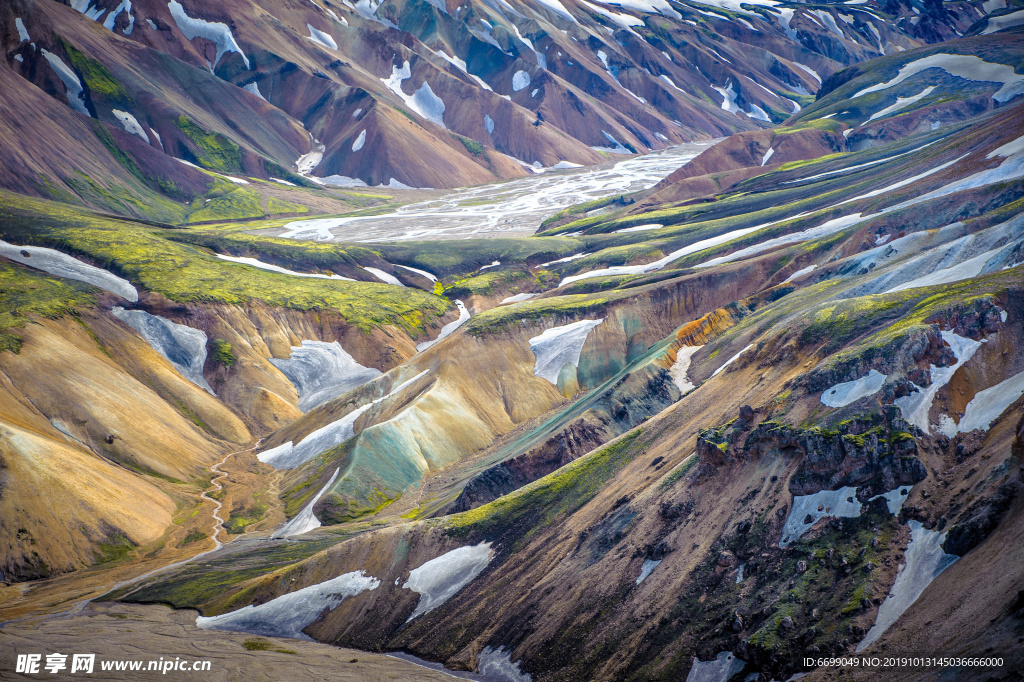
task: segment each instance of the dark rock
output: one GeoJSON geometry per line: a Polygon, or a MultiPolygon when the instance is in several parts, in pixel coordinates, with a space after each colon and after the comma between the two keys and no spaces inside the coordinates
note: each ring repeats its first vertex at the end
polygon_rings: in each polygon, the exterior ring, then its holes
{"type": "Polygon", "coordinates": [[[806,561],[801,560],[797,562],[796,567],[797,574],[801,574],[806,572],[808,568],[806,561]]]}
{"type": "Polygon", "coordinates": [[[1019,482],[1011,478],[1004,482],[991,498],[978,500],[967,510],[966,519],[950,528],[942,549],[947,553],[962,556],[978,545],[988,537],[1009,509],[1020,488],[1019,482]]]}
{"type": "Polygon", "coordinates": [[[752,526],[752,521],[746,520],[738,523],[736,530],[737,534],[745,534],[749,532],[752,526]]]}
{"type": "Polygon", "coordinates": [[[794,622],[792,618],[786,615],[780,622],[780,627],[785,630],[792,630],[794,627],[794,622]]]}

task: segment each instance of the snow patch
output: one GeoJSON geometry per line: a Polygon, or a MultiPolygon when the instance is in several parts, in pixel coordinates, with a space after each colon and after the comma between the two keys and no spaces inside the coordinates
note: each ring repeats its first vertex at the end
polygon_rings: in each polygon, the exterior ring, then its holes
{"type": "Polygon", "coordinates": [[[521,672],[518,662],[512,663],[511,658],[511,651],[505,651],[504,647],[498,647],[496,650],[487,645],[481,652],[477,661],[477,672],[487,680],[499,680],[503,682],[531,682],[532,678],[530,674],[521,672]]]}
{"type": "Polygon", "coordinates": [[[280,538],[303,534],[311,531],[321,526],[321,522],[315,515],[313,511],[314,506],[318,501],[333,485],[341,471],[338,467],[326,485],[304,506],[301,511],[281,528],[271,534],[270,538],[280,538]]]}
{"type": "Polygon", "coordinates": [[[911,531],[911,539],[905,555],[905,563],[898,573],[890,593],[879,609],[875,623],[855,649],[858,654],[879,639],[884,633],[918,598],[932,581],[943,571],[955,562],[959,557],[944,553],[942,546],[946,536],[935,531],[926,530],[919,521],[911,520],[907,523],[911,531]]]}
{"type": "Polygon", "coordinates": [[[512,87],[513,91],[517,92],[528,87],[531,81],[529,73],[520,69],[513,75],[512,82],[512,87]]]}
{"type": "Polygon", "coordinates": [[[684,395],[695,388],[695,386],[688,377],[687,373],[692,360],[692,356],[704,346],[700,345],[698,346],[682,346],[676,352],[676,359],[669,371],[670,376],[676,386],[680,391],[684,395]]]}
{"type": "Polygon", "coordinates": [[[392,75],[386,79],[381,79],[383,83],[403,101],[409,108],[413,109],[416,113],[439,126],[445,128],[443,117],[445,110],[445,103],[434,94],[428,82],[424,80],[423,84],[411,95],[406,95],[402,88],[403,81],[411,78],[410,62],[405,60],[401,69],[396,66],[392,66],[392,75]]]}
{"type": "Polygon", "coordinates": [[[648,231],[663,228],[664,224],[646,224],[637,226],[615,230],[614,233],[626,233],[648,231]]]}
{"type": "Polygon", "coordinates": [[[381,584],[379,579],[367,575],[362,571],[353,571],[323,582],[283,595],[265,603],[255,606],[251,605],[222,615],[210,617],[197,616],[196,625],[201,629],[213,629],[310,640],[302,631],[319,617],[325,609],[333,609],[346,598],[377,589],[381,584]]]}
{"type": "Polygon", "coordinates": [[[221,58],[226,52],[235,52],[240,55],[247,69],[251,68],[249,60],[236,42],[230,29],[226,24],[218,22],[209,22],[199,18],[189,17],[186,13],[182,4],[175,0],[170,0],[168,6],[173,19],[181,32],[190,40],[201,37],[211,41],[216,45],[217,53],[212,65],[215,69],[221,58]]]}
{"type": "Polygon", "coordinates": [[[977,393],[968,404],[964,415],[961,419],[957,430],[961,432],[968,432],[976,429],[987,430],[991,424],[995,420],[1024,393],[1024,371],[977,393]]]}
{"type": "Polygon", "coordinates": [[[716,376],[734,362],[741,356],[751,348],[753,347],[753,342],[745,347],[735,355],[733,356],[711,374],[712,377],[716,376]]]}
{"type": "Polygon", "coordinates": [[[470,319],[470,314],[464,304],[460,299],[455,301],[459,314],[458,319],[443,326],[438,336],[434,339],[417,344],[417,352],[423,352],[453,333],[463,324],[470,319]]]}
{"type": "Polygon", "coordinates": [[[406,622],[410,621],[439,607],[472,581],[487,567],[494,555],[490,542],[483,542],[476,545],[461,547],[428,561],[411,571],[409,577],[401,587],[420,593],[420,598],[415,609],[406,622]]]}
{"type": "Polygon", "coordinates": [[[930,369],[931,385],[923,390],[919,386],[913,394],[897,398],[894,402],[901,410],[904,419],[929,435],[929,414],[936,392],[949,382],[956,370],[969,360],[980,347],[982,342],[959,336],[949,331],[942,331],[941,336],[952,349],[957,360],[953,366],[939,368],[931,364],[930,369]]]}
{"type": "Polygon", "coordinates": [[[150,143],[149,137],[138,121],[131,113],[113,108],[112,112],[115,117],[122,125],[126,132],[139,136],[148,144],[150,143]]]}
{"type": "Polygon", "coordinates": [[[365,143],[366,137],[366,131],[364,128],[359,134],[356,139],[353,143],[351,148],[353,152],[358,151],[362,149],[365,143]]]}
{"type": "Polygon", "coordinates": [[[889,80],[863,89],[854,94],[852,98],[857,98],[869,93],[888,89],[929,68],[939,68],[945,70],[948,74],[968,80],[1001,83],[1002,87],[991,96],[998,102],[1003,103],[1024,92],[1024,75],[1017,74],[1012,67],[1005,64],[986,62],[976,56],[938,53],[911,62],[903,66],[895,77],[889,80]]]}
{"type": "Polygon", "coordinates": [[[603,322],[605,318],[597,320],[586,319],[565,325],[548,329],[538,336],[529,339],[529,345],[535,357],[535,375],[557,385],[558,377],[563,367],[568,364],[578,367],[580,356],[587,337],[592,329],[603,322]]]}
{"type": "Polygon", "coordinates": [[[0,240],[0,255],[19,263],[58,277],[84,282],[120,296],[131,302],[138,302],[138,292],[130,282],[107,271],[85,263],[71,256],[53,249],[31,246],[19,246],[0,240]]]}
{"type": "Polygon", "coordinates": [[[762,158],[760,165],[763,167],[774,154],[774,148],[769,148],[762,158]]]}
{"type": "Polygon", "coordinates": [[[847,382],[840,383],[824,391],[820,399],[825,406],[836,408],[850,404],[861,398],[878,393],[888,376],[872,368],[865,377],[847,382]]]}
{"type": "Polygon", "coordinates": [[[860,517],[862,504],[856,498],[856,487],[847,486],[835,491],[823,490],[813,494],[793,497],[793,504],[782,532],[782,539],[779,544],[783,549],[799,538],[821,519],[827,516],[847,518],[860,517]],[[810,522],[804,522],[810,517],[810,522]]]}
{"type": "Polygon", "coordinates": [[[644,581],[663,560],[657,560],[645,559],[641,567],[641,571],[634,583],[638,585],[644,581]]]}
{"type": "Polygon", "coordinates": [[[287,442],[259,453],[257,457],[261,462],[268,463],[276,469],[293,469],[327,450],[343,443],[355,435],[354,424],[358,417],[375,405],[400,392],[428,373],[424,371],[394,388],[387,394],[355,409],[343,417],[310,433],[297,443],[287,442]]]}
{"type": "Polygon", "coordinates": [[[538,294],[532,293],[521,293],[506,298],[502,300],[500,304],[504,304],[515,303],[527,300],[531,298],[536,296],[538,294]]]}
{"type": "Polygon", "coordinates": [[[21,17],[17,17],[15,20],[16,27],[18,34],[20,43],[27,42],[32,42],[29,34],[21,17]]]}
{"type": "Polygon", "coordinates": [[[718,654],[716,659],[709,661],[701,661],[695,656],[692,665],[685,682],[727,682],[744,668],[745,662],[737,658],[729,651],[723,651],[718,654]]]}
{"type": "Polygon", "coordinates": [[[895,103],[871,115],[865,123],[866,124],[912,105],[931,94],[931,92],[935,90],[935,86],[928,86],[918,94],[904,98],[898,96],[895,103]]]}
{"type": "Polygon", "coordinates": [[[380,280],[388,284],[404,287],[405,285],[393,275],[377,268],[371,267],[363,267],[361,268],[372,274],[380,280]]]}
{"type": "MultiPolygon", "coordinates": [[[[356,280],[338,275],[333,273],[329,275],[324,274],[304,273],[288,269],[268,263],[263,262],[251,257],[237,257],[221,254],[216,254],[217,258],[227,261],[247,265],[269,271],[292,276],[313,278],[330,279],[348,281],[356,281],[356,280]]],[[[291,184],[280,180],[276,181],[287,184],[291,184]]]]}
{"type": "Polygon", "coordinates": [[[438,280],[436,276],[426,271],[408,266],[396,264],[395,263],[394,267],[398,267],[412,272],[420,275],[428,279],[433,282],[437,282],[438,280]]]}
{"type": "Polygon", "coordinates": [[[307,39],[323,47],[336,52],[338,48],[337,44],[331,35],[325,32],[318,30],[307,23],[306,26],[310,33],[307,39]]]}
{"type": "Polygon", "coordinates": [[[987,25],[980,35],[987,35],[1024,24],[1024,10],[1020,10],[1012,13],[997,17],[989,17],[987,20],[987,25]]]}
{"type": "Polygon", "coordinates": [[[76,73],[69,67],[56,55],[41,47],[40,51],[51,67],[65,86],[65,95],[70,106],[76,111],[86,116],[91,116],[85,105],[85,95],[83,86],[76,73]]]}
{"type": "Polygon", "coordinates": [[[815,270],[817,266],[815,263],[811,265],[800,269],[794,272],[785,279],[784,282],[794,281],[792,280],[798,279],[806,275],[815,270]]]}
{"type": "Polygon", "coordinates": [[[201,330],[173,322],[161,316],[156,316],[141,310],[126,310],[121,306],[111,308],[111,313],[117,318],[137,331],[153,349],[168,360],[182,376],[211,394],[216,395],[203,376],[203,368],[207,355],[207,335],[201,330]]]}
{"type": "Polygon", "coordinates": [[[488,114],[484,114],[484,125],[486,130],[488,134],[493,134],[495,128],[495,124],[492,118],[488,114]]]}
{"type": "Polygon", "coordinates": [[[382,374],[381,370],[361,365],[336,341],[330,343],[312,340],[302,340],[301,345],[291,347],[291,356],[285,359],[270,358],[270,362],[284,374],[295,387],[299,396],[299,407],[304,413],[376,378],[382,374]]]}

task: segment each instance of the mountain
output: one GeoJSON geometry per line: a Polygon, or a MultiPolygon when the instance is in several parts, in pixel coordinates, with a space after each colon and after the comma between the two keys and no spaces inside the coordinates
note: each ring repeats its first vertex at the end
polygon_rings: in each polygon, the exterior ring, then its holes
{"type": "MultiPolygon", "coordinates": [[[[838,670],[807,658],[952,656],[950,665],[885,669],[895,679],[1012,679],[1022,666],[1024,350],[1024,10],[1001,3],[803,5],[776,3],[409,3],[93,4],[10,3],[6,6],[0,228],[0,604],[4,652],[27,641],[52,641],[57,622],[114,657],[137,644],[88,623],[130,617],[133,636],[157,646],[174,620],[176,639],[210,643],[259,670],[258,652],[288,653],[289,637],[355,675],[326,645],[405,657],[404,663],[372,658],[373,674],[411,675],[408,661],[497,680],[878,678],[877,665],[838,670]],[[447,193],[398,188],[457,186],[506,180],[447,193]]],[[[298,659],[294,669],[320,675],[324,659],[298,659]]]]}
{"type": "MultiPolygon", "coordinates": [[[[778,123],[808,105],[823,79],[845,66],[962,34],[976,21],[982,3],[956,2],[919,10],[908,3],[803,6],[775,2],[653,3],[527,2],[360,2],[230,2],[217,5],[143,0],[128,6],[115,0],[21,1],[6,3],[0,23],[6,59],[5,91],[12,93],[1,120],[5,139],[23,143],[5,146],[3,188],[172,223],[198,220],[189,208],[215,188],[216,176],[204,175],[174,158],[219,174],[303,184],[296,174],[333,186],[370,185],[449,188],[517,177],[564,162],[588,165],[689,140],[717,137],[778,123]]],[[[264,217],[259,211],[235,212],[232,217],[264,217]]],[[[330,204],[312,207],[315,212],[332,212],[330,204]]],[[[285,200],[309,206],[308,196],[285,200]]]]}

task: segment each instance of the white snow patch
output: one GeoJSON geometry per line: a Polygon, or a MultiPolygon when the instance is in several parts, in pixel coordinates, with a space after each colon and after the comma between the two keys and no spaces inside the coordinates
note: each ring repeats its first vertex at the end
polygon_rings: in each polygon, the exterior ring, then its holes
{"type": "Polygon", "coordinates": [[[329,490],[336,480],[340,472],[340,468],[338,468],[323,488],[305,505],[301,511],[281,528],[271,534],[270,538],[281,538],[304,534],[322,526],[320,521],[314,514],[313,507],[324,494],[329,490]]]}
{"type": "Polygon", "coordinates": [[[991,387],[978,392],[968,404],[964,415],[961,419],[957,430],[961,432],[968,432],[976,429],[987,430],[991,424],[995,420],[1024,393],[1024,372],[1021,372],[991,387]]]}
{"type": "Polygon", "coordinates": [[[257,457],[261,462],[268,463],[276,469],[292,469],[297,467],[328,449],[336,447],[355,435],[354,426],[356,419],[373,406],[400,392],[428,373],[424,371],[394,388],[387,394],[353,410],[343,417],[310,433],[297,443],[287,442],[259,453],[257,457]]]}
{"type": "Polygon", "coordinates": [[[557,0],[532,0],[537,4],[558,15],[565,19],[574,23],[578,23],[574,16],[557,0]]]}
{"type": "Polygon", "coordinates": [[[433,282],[437,282],[438,280],[436,276],[426,271],[408,266],[396,264],[395,263],[394,267],[398,267],[412,272],[420,275],[428,279],[433,282]]]}
{"type": "Polygon", "coordinates": [[[511,651],[506,651],[503,646],[493,649],[489,646],[485,646],[478,657],[476,668],[478,673],[482,675],[484,679],[505,682],[531,682],[532,678],[530,674],[521,672],[519,662],[511,662],[511,651]]]}
{"type": "Polygon", "coordinates": [[[487,265],[485,265],[480,268],[480,271],[490,268],[496,267],[500,265],[500,261],[495,260],[491,263],[487,265]]]}
{"type": "Polygon", "coordinates": [[[733,356],[711,374],[712,377],[716,376],[720,373],[727,367],[737,360],[741,356],[751,348],[753,347],[753,342],[745,347],[735,355],[733,356]]]}
{"type": "Polygon", "coordinates": [[[436,338],[417,344],[417,352],[423,352],[453,333],[462,325],[470,319],[470,314],[464,304],[461,300],[456,300],[455,302],[460,315],[455,321],[445,324],[436,338]]]}
{"type": "Polygon", "coordinates": [[[240,55],[247,68],[251,68],[248,59],[235,40],[230,29],[226,24],[218,22],[209,22],[199,18],[188,17],[182,4],[175,0],[170,0],[168,6],[173,19],[181,32],[190,40],[201,37],[213,42],[217,48],[217,53],[212,65],[214,69],[223,55],[227,52],[235,52],[240,55]]]}
{"type": "Polygon", "coordinates": [[[254,81],[243,86],[243,90],[244,89],[249,92],[266,101],[266,99],[259,90],[259,86],[257,82],[254,81]]]}
{"type": "Polygon", "coordinates": [[[270,358],[270,362],[284,374],[295,387],[299,396],[299,407],[304,413],[376,378],[382,374],[381,370],[361,365],[336,341],[330,343],[313,340],[302,340],[301,345],[291,347],[291,356],[285,359],[270,358]]]}
{"type": "Polygon", "coordinates": [[[1012,13],[997,17],[989,17],[987,20],[987,25],[980,35],[986,35],[1024,24],[1024,10],[1020,10],[1012,13]]]}
{"type": "Polygon", "coordinates": [[[815,70],[808,66],[804,64],[797,62],[793,62],[794,65],[800,68],[810,75],[821,85],[822,80],[819,74],[815,70]]]}
{"type": "Polygon", "coordinates": [[[404,287],[405,285],[393,275],[377,268],[371,267],[363,267],[361,268],[372,274],[380,280],[388,284],[404,287]]]}
{"type": "Polygon", "coordinates": [[[529,73],[520,69],[513,75],[512,82],[512,89],[517,92],[529,86],[531,81],[529,73]]]}
{"type": "Polygon", "coordinates": [[[744,113],[736,103],[736,98],[737,94],[734,89],[730,81],[726,81],[728,82],[722,87],[712,85],[712,88],[722,95],[724,99],[721,108],[726,111],[736,114],[740,113],[744,113]]]}
{"type": "Polygon", "coordinates": [[[362,149],[365,143],[366,137],[366,131],[364,128],[359,134],[356,139],[353,143],[351,148],[353,152],[358,151],[362,149]]]}
{"type": "Polygon", "coordinates": [[[692,356],[703,347],[703,344],[698,346],[682,346],[676,352],[676,359],[669,371],[670,376],[676,386],[680,391],[684,395],[696,387],[690,380],[687,373],[692,360],[692,356]]]}
{"type": "Polygon", "coordinates": [[[535,356],[535,375],[557,385],[558,377],[563,367],[567,364],[577,367],[584,344],[591,330],[603,322],[605,318],[597,320],[586,319],[565,325],[548,329],[538,336],[529,339],[530,347],[535,356]]]}
{"type": "Polygon", "coordinates": [[[917,102],[931,94],[936,86],[928,86],[918,94],[904,98],[898,96],[895,103],[871,115],[865,123],[869,123],[874,120],[878,119],[905,108],[917,102]]]}
{"type": "Polygon", "coordinates": [[[538,294],[532,293],[521,293],[506,298],[501,301],[501,304],[517,303],[518,302],[524,301],[536,296],[538,294]]]}
{"type": "Polygon", "coordinates": [[[817,266],[815,263],[804,268],[802,268],[794,272],[785,279],[784,282],[788,282],[793,280],[798,279],[806,275],[815,270],[817,266]]]}
{"type": "Polygon", "coordinates": [[[901,410],[904,419],[929,434],[929,414],[936,392],[949,382],[956,370],[969,360],[980,347],[982,342],[959,336],[949,331],[942,331],[941,336],[951,347],[957,360],[953,366],[939,368],[934,365],[930,366],[931,385],[924,389],[919,388],[912,394],[898,398],[894,402],[901,410]]]}
{"type": "Polygon", "coordinates": [[[956,561],[958,557],[945,553],[941,548],[946,536],[935,531],[926,530],[919,521],[910,520],[911,539],[905,555],[905,563],[898,573],[894,584],[888,596],[879,609],[875,623],[855,649],[858,654],[879,639],[884,633],[918,598],[932,581],[943,571],[956,561]]]}
{"type": "Polygon", "coordinates": [[[592,149],[609,153],[624,154],[633,154],[630,150],[624,146],[613,136],[605,131],[601,131],[605,138],[614,146],[610,147],[591,146],[592,149]]]}
{"type": "Polygon", "coordinates": [[[277,178],[271,178],[272,181],[277,183],[280,184],[292,187],[296,187],[297,185],[288,181],[277,178]]]}
{"type": "Polygon", "coordinates": [[[337,44],[331,35],[325,32],[318,30],[307,23],[306,25],[310,33],[308,40],[333,51],[337,51],[338,47],[337,44]]]}
{"type": "Polygon", "coordinates": [[[991,96],[998,102],[1003,103],[1024,92],[1024,76],[1015,72],[1013,67],[1005,64],[986,62],[976,56],[938,53],[911,62],[903,66],[895,77],[887,81],[863,89],[854,94],[853,98],[892,87],[929,68],[939,68],[954,76],[968,80],[1001,83],[1002,87],[991,96]]]}
{"type": "Polygon", "coordinates": [[[748,117],[765,122],[770,122],[770,118],[764,110],[755,104],[750,104],[750,112],[745,112],[748,117]]]}
{"type": "Polygon", "coordinates": [[[85,98],[84,89],[76,73],[69,67],[56,55],[43,48],[39,49],[46,60],[65,86],[65,95],[70,106],[76,111],[86,116],[91,116],[85,105],[85,98]]]}
{"type": "Polygon", "coordinates": [[[406,622],[435,609],[447,601],[478,576],[490,562],[494,554],[490,542],[483,542],[476,545],[461,547],[428,561],[411,571],[409,577],[401,587],[420,593],[420,599],[415,609],[406,622]]]}
{"type": "Polygon", "coordinates": [[[381,79],[383,83],[403,101],[409,108],[413,109],[416,113],[439,126],[445,128],[443,117],[445,106],[444,102],[434,94],[428,82],[424,80],[423,84],[411,95],[406,95],[402,88],[403,81],[411,77],[410,63],[407,59],[400,70],[397,66],[392,66],[392,75],[386,79],[381,79]]]}
{"type": "Polygon", "coordinates": [[[268,263],[263,262],[255,258],[249,257],[238,257],[221,254],[216,254],[217,258],[227,261],[247,265],[269,271],[292,276],[313,278],[330,279],[348,281],[357,281],[350,278],[344,277],[333,273],[329,275],[325,274],[309,273],[304,273],[288,269],[268,263]]]}
{"type": "Polygon", "coordinates": [[[111,313],[117,318],[137,331],[153,349],[168,360],[182,376],[211,394],[216,395],[203,376],[203,368],[207,355],[206,347],[207,335],[201,330],[173,322],[161,316],[156,316],[141,310],[126,310],[121,306],[111,308],[111,313]]]}
{"type": "Polygon", "coordinates": [[[361,571],[353,571],[329,580],[281,596],[260,605],[251,605],[222,615],[210,617],[197,616],[196,625],[202,629],[213,629],[310,640],[302,630],[317,619],[325,609],[333,609],[347,597],[353,597],[363,592],[377,589],[380,585],[380,580],[361,571]]]}
{"type": "Polygon", "coordinates": [[[877,393],[885,382],[887,376],[872,368],[865,377],[835,385],[823,392],[820,399],[823,404],[829,407],[838,408],[852,403],[861,398],[877,393]]]}
{"type": "Polygon", "coordinates": [[[615,230],[614,233],[626,233],[648,231],[663,228],[664,224],[646,224],[637,226],[615,230]]]}
{"type": "Polygon", "coordinates": [[[15,20],[16,27],[18,34],[20,42],[32,42],[29,34],[21,17],[17,17],[15,20]]]}
{"type": "Polygon", "coordinates": [[[727,682],[744,668],[745,662],[735,657],[731,651],[723,651],[718,654],[716,659],[709,661],[701,661],[695,656],[690,670],[685,682],[727,682]]]}
{"type": "Polygon", "coordinates": [[[131,302],[138,301],[137,289],[126,280],[100,268],[85,263],[71,256],[53,249],[31,246],[19,246],[0,240],[0,255],[19,263],[56,276],[87,283],[120,296],[131,302]]]}
{"type": "Polygon", "coordinates": [[[126,132],[137,135],[141,138],[148,144],[150,143],[149,137],[138,121],[131,113],[113,108],[112,113],[122,125],[126,132]]]}
{"type": "Polygon", "coordinates": [[[794,496],[792,507],[782,532],[782,538],[778,546],[784,548],[799,538],[821,519],[827,516],[833,517],[852,518],[860,517],[862,504],[856,498],[856,487],[847,486],[834,491],[823,490],[811,495],[794,496]],[[809,523],[804,523],[808,516],[812,519],[809,523]]]}
{"type": "Polygon", "coordinates": [[[484,114],[484,125],[486,130],[488,134],[492,134],[495,128],[495,124],[492,118],[488,114],[484,114]]]}
{"type": "Polygon", "coordinates": [[[645,580],[660,563],[663,560],[657,560],[645,559],[641,567],[641,570],[635,582],[638,585],[645,580]]]}
{"type": "Polygon", "coordinates": [[[774,154],[774,148],[769,148],[762,158],[760,165],[763,167],[774,154]]]}

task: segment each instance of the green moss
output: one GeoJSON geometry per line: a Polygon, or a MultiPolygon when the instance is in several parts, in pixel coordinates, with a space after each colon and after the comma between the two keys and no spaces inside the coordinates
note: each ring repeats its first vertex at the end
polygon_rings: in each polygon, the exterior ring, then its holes
{"type": "Polygon", "coordinates": [[[283,214],[290,213],[308,213],[309,209],[303,205],[276,198],[277,197],[271,197],[267,199],[265,211],[267,215],[283,214]]]}
{"type": "MultiPolygon", "coordinates": [[[[335,312],[364,332],[381,325],[395,325],[413,335],[424,334],[424,323],[432,322],[453,307],[447,300],[419,290],[366,282],[346,282],[294,277],[222,261],[202,249],[171,239],[185,235],[178,231],[161,230],[124,220],[113,220],[74,208],[4,192],[0,194],[0,220],[7,241],[60,248],[71,253],[86,255],[101,266],[131,280],[142,288],[160,293],[177,303],[198,302],[238,305],[259,299],[268,305],[300,310],[322,310],[335,312]]],[[[315,245],[302,246],[293,242],[293,256],[300,262],[304,254],[317,253],[315,245]]]]}
{"type": "Polygon", "coordinates": [[[189,214],[188,222],[191,223],[260,218],[265,215],[261,205],[261,198],[258,192],[249,188],[217,177],[205,199],[196,199],[194,205],[200,206],[189,214]]]}
{"type": "Polygon", "coordinates": [[[298,652],[292,650],[279,647],[268,640],[256,638],[245,640],[242,644],[247,651],[270,651],[287,654],[298,655],[298,652]]]}
{"type": "Polygon", "coordinates": [[[119,104],[126,105],[130,103],[131,99],[124,88],[101,63],[85,55],[74,47],[70,42],[61,37],[60,42],[66,53],[72,66],[81,78],[90,97],[102,97],[113,105],[119,104]]]}
{"type": "Polygon", "coordinates": [[[196,156],[196,162],[204,168],[219,172],[242,172],[242,151],[240,147],[224,135],[204,129],[185,115],[181,115],[175,120],[175,124],[197,148],[194,152],[196,156]]]}
{"type": "Polygon", "coordinates": [[[470,153],[476,156],[482,155],[485,153],[485,149],[483,145],[477,141],[461,135],[452,134],[451,136],[461,142],[470,153]]]}
{"type": "MultiPolygon", "coordinates": [[[[87,284],[54,278],[20,266],[8,263],[0,263],[0,352],[6,351],[19,352],[21,347],[21,339],[12,331],[27,324],[33,315],[53,319],[74,313],[77,308],[91,307],[96,303],[91,293],[96,290],[87,284]]],[[[5,237],[9,236],[4,232],[0,232],[5,237]]]]}
{"type": "Polygon", "coordinates": [[[442,521],[447,534],[459,536],[472,532],[489,536],[509,532],[518,536],[525,531],[525,537],[529,537],[558,518],[577,509],[593,497],[611,477],[643,449],[639,446],[642,430],[637,428],[606,445],[542,478],[476,509],[447,517],[442,521]]]}
{"type": "Polygon", "coordinates": [[[133,542],[121,531],[114,531],[103,541],[96,544],[95,555],[96,563],[107,563],[119,560],[123,558],[133,551],[137,545],[133,542]]]}
{"type": "Polygon", "coordinates": [[[220,338],[216,338],[211,341],[210,348],[210,360],[217,366],[231,367],[235,364],[236,358],[232,351],[231,344],[220,338]]]}
{"type": "Polygon", "coordinates": [[[180,544],[182,547],[207,538],[208,536],[207,534],[198,530],[193,530],[184,538],[180,544]]]}

